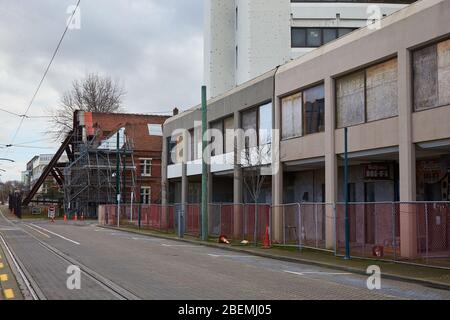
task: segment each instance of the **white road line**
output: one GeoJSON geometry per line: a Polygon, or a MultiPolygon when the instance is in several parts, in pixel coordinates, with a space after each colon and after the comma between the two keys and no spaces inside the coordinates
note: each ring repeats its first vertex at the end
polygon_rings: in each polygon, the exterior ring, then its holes
{"type": "Polygon", "coordinates": [[[259,258],[255,256],[239,255],[222,255],[212,254],[208,254],[208,256],[215,258],[250,258],[254,259],[259,258]]]}
{"type": "Polygon", "coordinates": [[[5,231],[3,232],[8,231],[20,231],[20,229],[18,228],[0,228],[0,231],[5,231]]]}
{"type": "Polygon", "coordinates": [[[80,243],[67,238],[63,236],[46,229],[42,227],[38,226],[34,224],[31,224],[35,227],[45,231],[62,239],[72,243],[76,245],[80,245],[80,243]]]}
{"type": "Polygon", "coordinates": [[[35,228],[30,225],[26,224],[24,225],[35,231],[39,233],[47,238],[50,238],[48,239],[52,238],[50,236],[35,228]]]}
{"type": "Polygon", "coordinates": [[[298,272],[286,271],[286,270],[283,272],[295,275],[303,276],[308,275],[351,275],[351,273],[336,273],[318,272],[298,272]]]}
{"type": "Polygon", "coordinates": [[[183,247],[198,248],[202,247],[204,246],[198,245],[173,245],[165,244],[161,244],[162,246],[167,247],[183,247]]]}

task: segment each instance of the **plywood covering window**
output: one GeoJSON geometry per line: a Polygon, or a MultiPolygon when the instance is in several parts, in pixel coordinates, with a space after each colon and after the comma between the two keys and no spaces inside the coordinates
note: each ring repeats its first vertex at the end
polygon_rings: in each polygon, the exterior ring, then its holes
{"type": "Polygon", "coordinates": [[[342,127],[355,125],[365,123],[365,99],[364,95],[365,79],[365,74],[363,70],[362,72],[355,73],[337,80],[336,83],[337,107],[337,123],[338,127],[342,127]]]}
{"type": "Polygon", "coordinates": [[[302,93],[298,93],[287,97],[282,99],[282,139],[287,139],[302,136],[302,126],[303,122],[302,111],[302,93]]]}
{"type": "Polygon", "coordinates": [[[367,120],[369,122],[393,117],[398,115],[398,74],[397,59],[393,59],[386,62],[367,69],[366,76],[367,113],[367,120]]]}
{"type": "Polygon", "coordinates": [[[336,80],[336,91],[337,127],[342,128],[393,117],[398,116],[398,66],[397,59],[395,58],[390,60],[340,78],[336,80]]]}
{"type": "Polygon", "coordinates": [[[414,104],[415,111],[420,111],[450,104],[450,39],[418,50],[413,52],[414,104]]]}

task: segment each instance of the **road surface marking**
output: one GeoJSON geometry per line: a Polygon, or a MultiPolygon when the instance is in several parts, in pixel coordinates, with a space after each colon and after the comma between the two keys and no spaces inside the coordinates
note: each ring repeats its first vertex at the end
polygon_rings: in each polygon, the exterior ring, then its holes
{"type": "Polygon", "coordinates": [[[259,258],[255,256],[239,255],[222,255],[212,254],[208,254],[208,256],[215,258],[221,258],[219,257],[228,258],[259,258]]]}
{"type": "Polygon", "coordinates": [[[73,240],[67,238],[63,236],[51,231],[44,228],[36,225],[35,224],[31,224],[35,227],[45,231],[58,237],[62,239],[72,243],[76,245],[80,245],[80,243],[73,240]]]}
{"type": "Polygon", "coordinates": [[[139,241],[154,242],[160,242],[164,240],[162,239],[151,239],[143,238],[133,237],[132,240],[139,241]]]}
{"type": "Polygon", "coordinates": [[[25,224],[25,226],[29,227],[31,229],[39,233],[47,238],[51,239],[49,238],[51,238],[50,236],[35,228],[30,225],[25,224]]]}
{"type": "Polygon", "coordinates": [[[0,274],[0,282],[7,282],[8,280],[8,275],[6,274],[0,274]]]}
{"type": "Polygon", "coordinates": [[[0,228],[0,231],[20,231],[20,229],[18,228],[0,228]]]}
{"type": "Polygon", "coordinates": [[[5,289],[4,291],[4,295],[6,299],[14,299],[15,297],[14,293],[12,289],[5,289]]]}
{"type": "Polygon", "coordinates": [[[285,271],[283,272],[288,273],[290,274],[302,276],[309,275],[351,275],[351,273],[336,273],[318,272],[299,272],[285,271]]]}
{"type": "Polygon", "coordinates": [[[161,244],[162,246],[167,247],[189,247],[193,248],[202,247],[204,246],[198,245],[173,245],[165,244],[161,244]]]}
{"type": "Polygon", "coordinates": [[[0,269],[3,269],[4,268],[4,264],[2,263],[0,263],[0,269]]]}

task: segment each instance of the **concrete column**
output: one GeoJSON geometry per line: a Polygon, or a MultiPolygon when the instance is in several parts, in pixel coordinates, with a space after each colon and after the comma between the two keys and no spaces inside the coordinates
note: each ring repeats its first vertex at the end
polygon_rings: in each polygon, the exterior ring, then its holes
{"type": "Polygon", "coordinates": [[[416,201],[416,161],[415,146],[412,139],[412,115],[413,111],[412,94],[412,81],[411,58],[410,52],[406,49],[402,49],[398,54],[398,96],[399,118],[399,160],[400,182],[400,201],[405,204],[400,204],[400,235],[401,239],[400,244],[401,256],[407,258],[413,258],[417,256],[417,220],[414,205],[406,203],[416,201]]]}
{"type": "Polygon", "coordinates": [[[326,199],[327,204],[326,213],[326,224],[325,228],[326,236],[326,246],[329,250],[334,248],[336,239],[335,232],[334,205],[337,201],[338,179],[338,175],[337,160],[335,142],[335,125],[336,121],[335,92],[334,80],[331,78],[327,78],[324,85],[325,93],[325,172],[325,177],[326,199]]]}
{"type": "MultiPolygon", "coordinates": [[[[240,165],[239,156],[242,149],[242,144],[240,141],[241,137],[236,136],[235,150],[234,163],[235,163],[234,168],[233,190],[234,208],[233,212],[234,228],[234,237],[242,237],[243,217],[243,210],[242,206],[243,202],[243,180],[242,169],[240,165]]],[[[234,127],[236,133],[241,127],[241,116],[240,112],[234,112],[234,127]]]]}
{"type": "Polygon", "coordinates": [[[273,102],[274,106],[273,121],[273,125],[274,131],[272,145],[272,166],[274,170],[272,178],[272,193],[273,199],[272,218],[272,241],[280,243],[283,241],[283,210],[282,206],[284,202],[283,195],[283,166],[280,160],[280,149],[281,129],[281,100],[274,96],[273,102]]]}

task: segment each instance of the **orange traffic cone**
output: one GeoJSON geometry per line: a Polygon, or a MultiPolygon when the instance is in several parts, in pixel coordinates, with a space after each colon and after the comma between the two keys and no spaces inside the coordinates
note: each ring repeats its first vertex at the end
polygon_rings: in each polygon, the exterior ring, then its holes
{"type": "Polygon", "coordinates": [[[67,220],[67,214],[64,214],[64,222],[67,222],[68,218],[67,220]]]}
{"type": "Polygon", "coordinates": [[[74,216],[74,220],[73,218],[74,221],[78,221],[78,216],[76,213],[74,216]]]}
{"type": "Polygon", "coordinates": [[[270,235],[269,228],[267,225],[266,232],[263,243],[263,249],[269,249],[271,248],[270,239],[270,235]]]}

